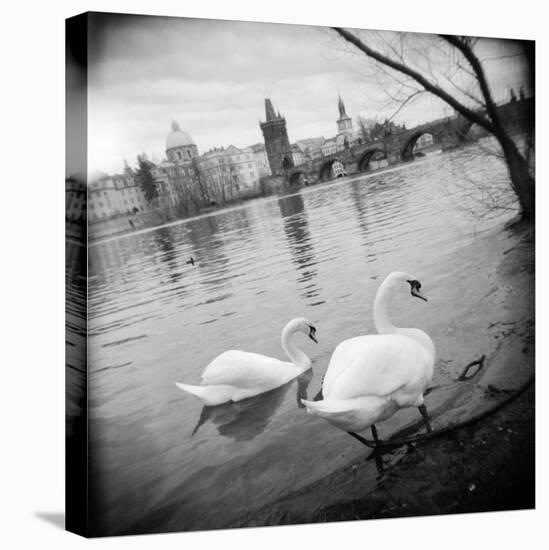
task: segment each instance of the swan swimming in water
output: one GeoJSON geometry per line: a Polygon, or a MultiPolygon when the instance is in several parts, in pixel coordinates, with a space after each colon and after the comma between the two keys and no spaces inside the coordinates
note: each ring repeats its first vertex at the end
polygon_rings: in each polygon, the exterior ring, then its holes
{"type": "Polygon", "coordinates": [[[294,318],[283,328],[281,336],[282,347],[292,362],[285,361],[259,354],[237,350],[230,350],[221,354],[208,364],[202,375],[201,385],[191,385],[180,383],[175,383],[179,388],[193,395],[199,399],[207,406],[219,405],[231,401],[236,402],[274,389],[285,384],[309,369],[312,365],[309,357],[294,344],[292,338],[296,333],[301,332],[317,343],[315,335],[316,329],[306,318],[294,318]]]}
{"type": "Polygon", "coordinates": [[[346,431],[366,445],[368,441],[356,433],[370,427],[375,443],[379,442],[375,424],[388,418],[401,408],[418,407],[428,431],[432,431],[424,401],[424,393],[432,379],[435,359],[435,347],[430,337],[418,328],[396,328],[388,318],[388,305],[396,290],[403,285],[408,285],[412,296],[428,301],[421,293],[421,284],[415,277],[403,272],[391,272],[379,287],[374,303],[373,316],[378,334],[355,337],[343,341],[334,349],[322,386],[323,401],[302,401],[309,413],[323,418],[332,424],[346,431]]]}

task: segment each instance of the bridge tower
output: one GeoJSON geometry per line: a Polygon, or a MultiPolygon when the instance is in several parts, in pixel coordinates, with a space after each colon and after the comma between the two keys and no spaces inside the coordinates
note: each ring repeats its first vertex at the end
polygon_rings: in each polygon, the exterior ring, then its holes
{"type": "Polygon", "coordinates": [[[345,106],[343,101],[340,95],[338,95],[338,102],[339,118],[337,121],[338,135],[345,135],[350,142],[353,137],[353,125],[352,120],[347,114],[345,110],[345,106]]]}
{"type": "Polygon", "coordinates": [[[294,166],[291,149],[286,127],[286,120],[280,113],[276,114],[270,99],[266,97],[265,102],[266,122],[260,122],[260,127],[263,133],[266,150],[271,170],[272,175],[278,175],[283,174],[290,168],[294,166]]]}

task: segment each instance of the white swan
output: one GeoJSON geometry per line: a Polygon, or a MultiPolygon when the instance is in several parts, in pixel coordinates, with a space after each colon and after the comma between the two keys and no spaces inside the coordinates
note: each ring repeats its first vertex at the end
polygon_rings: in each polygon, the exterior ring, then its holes
{"type": "Polygon", "coordinates": [[[428,301],[420,292],[421,284],[413,276],[402,272],[392,272],[382,283],[376,295],[373,311],[374,320],[378,335],[359,336],[341,342],[334,351],[322,384],[323,401],[302,401],[308,412],[323,418],[332,424],[345,430],[365,444],[367,440],[355,433],[370,427],[375,443],[379,442],[375,424],[390,417],[400,408],[415,406],[419,408],[425,422],[427,430],[431,430],[423,395],[432,379],[435,357],[435,347],[430,337],[424,331],[414,328],[397,328],[388,319],[388,305],[396,289],[402,285],[409,285],[412,296],[428,301]]]}
{"type": "Polygon", "coordinates": [[[316,343],[316,329],[306,318],[295,318],[286,324],[282,331],[281,339],[282,347],[292,362],[283,361],[259,354],[236,350],[229,350],[219,355],[207,366],[202,375],[201,385],[191,385],[180,383],[175,383],[179,388],[193,395],[199,399],[207,406],[217,405],[230,401],[236,402],[271,390],[283,385],[308,370],[311,366],[311,362],[307,355],[296,347],[291,338],[298,332],[304,333],[316,343]]]}

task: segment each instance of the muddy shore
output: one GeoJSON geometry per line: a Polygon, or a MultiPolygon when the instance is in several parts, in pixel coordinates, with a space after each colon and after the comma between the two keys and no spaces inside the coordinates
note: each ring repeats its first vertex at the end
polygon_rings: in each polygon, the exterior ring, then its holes
{"type": "MultiPolygon", "coordinates": [[[[510,391],[490,384],[486,387],[494,392],[508,392],[505,402],[479,419],[433,439],[417,442],[382,453],[373,453],[365,447],[364,455],[317,481],[246,515],[229,527],[277,525],[476,512],[535,508],[535,383],[531,375],[521,383],[519,390],[510,391]],[[378,475],[374,489],[362,479],[361,473],[370,466],[372,459],[376,462],[378,475]]],[[[530,226],[519,224],[503,231],[499,237],[505,246],[497,273],[500,283],[509,289],[507,307],[519,329],[511,331],[503,330],[494,337],[501,339],[502,345],[488,360],[511,369],[532,369],[534,360],[534,229],[530,226]]]]}

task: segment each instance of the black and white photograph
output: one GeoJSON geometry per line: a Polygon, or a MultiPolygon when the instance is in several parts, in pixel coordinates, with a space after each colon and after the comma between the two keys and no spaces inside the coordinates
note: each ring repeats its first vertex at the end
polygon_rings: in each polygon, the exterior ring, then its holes
{"type": "Polygon", "coordinates": [[[66,19],[66,162],[65,185],[66,317],[66,528],[86,538],[387,519],[387,530],[401,529],[397,518],[535,509],[535,431],[536,43],[533,39],[411,32],[358,26],[324,26],[92,11],[66,19]]]}

